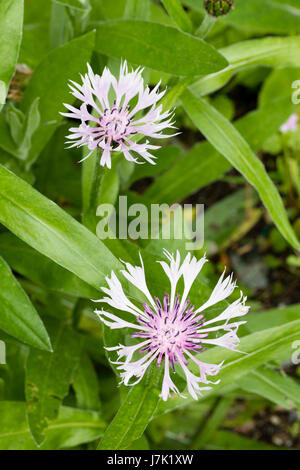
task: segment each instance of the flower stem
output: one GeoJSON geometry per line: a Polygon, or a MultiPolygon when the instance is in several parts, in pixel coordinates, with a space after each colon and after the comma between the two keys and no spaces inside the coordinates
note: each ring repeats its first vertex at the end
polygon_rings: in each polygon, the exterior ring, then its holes
{"type": "Polygon", "coordinates": [[[216,18],[215,18],[207,13],[206,13],[202,22],[198,29],[196,30],[195,35],[200,37],[203,39],[205,38],[210,31],[214,25],[216,21],[216,18]]]}

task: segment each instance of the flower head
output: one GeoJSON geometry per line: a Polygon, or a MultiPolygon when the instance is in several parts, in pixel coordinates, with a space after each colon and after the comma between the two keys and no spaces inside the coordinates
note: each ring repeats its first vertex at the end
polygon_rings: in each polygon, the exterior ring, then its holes
{"type": "Polygon", "coordinates": [[[204,7],[209,15],[216,17],[227,15],[234,7],[234,0],[204,0],[204,7]]]}
{"type": "Polygon", "coordinates": [[[148,367],[155,361],[159,368],[164,362],[164,375],[161,396],[164,400],[168,399],[170,391],[180,394],[170,375],[170,367],[174,373],[176,364],[181,367],[186,378],[188,390],[192,397],[196,399],[201,390],[209,389],[210,382],[207,377],[216,375],[223,364],[209,364],[202,362],[194,355],[202,352],[210,344],[234,350],[239,342],[237,331],[240,324],[247,323],[243,321],[230,322],[234,318],[245,315],[249,309],[245,304],[246,299],[242,296],[231,304],[220,314],[215,318],[207,321],[202,312],[207,308],[227,298],[233,292],[235,285],[231,275],[225,278],[223,273],[207,301],[197,308],[191,304],[187,297],[190,289],[206,260],[205,256],[200,261],[188,254],[180,264],[180,253],[176,252],[176,257],[165,251],[169,264],[164,261],[160,262],[171,283],[171,295],[165,293],[163,300],[152,296],[147,287],[143,263],[141,258],[141,267],[134,267],[126,262],[126,270],[121,272],[131,283],[140,289],[145,296],[146,302],[139,306],[134,305],[126,296],[121,284],[114,272],[106,278],[109,288],[101,288],[108,296],[99,300],[119,310],[131,313],[135,318],[134,322],[127,321],[116,315],[102,310],[95,311],[103,323],[112,329],[121,328],[129,328],[133,330],[131,337],[140,340],[136,344],[128,346],[120,344],[107,350],[116,352],[118,356],[117,367],[120,371],[121,383],[128,385],[134,385],[142,379],[148,367]],[[176,292],[177,283],[182,275],[184,282],[184,290],[182,295],[176,292]],[[194,361],[199,371],[199,377],[192,373],[188,367],[189,361],[194,361]],[[138,353],[143,357],[136,360],[133,356],[138,353]],[[200,389],[199,383],[206,385],[200,389]],[[224,332],[220,337],[219,332],[224,332]]]}
{"type": "Polygon", "coordinates": [[[130,152],[134,152],[150,163],[155,164],[154,157],[149,151],[160,147],[149,143],[148,139],[143,143],[137,143],[134,139],[137,134],[147,137],[156,139],[168,137],[161,132],[167,128],[174,128],[171,113],[167,111],[163,112],[161,105],[157,107],[157,103],[165,93],[165,91],[159,92],[159,83],[151,90],[144,86],[142,75],[143,69],[139,68],[129,72],[126,61],[121,64],[119,77],[117,80],[105,66],[102,76],[96,75],[88,64],[88,73],[82,76],[82,85],[71,81],[70,87],[72,95],[82,102],[79,109],[64,103],[69,112],[60,114],[80,121],[79,127],[70,128],[71,133],[67,136],[69,148],[87,146],[90,151],[82,161],[90,156],[97,147],[103,152],[99,164],[111,168],[111,152],[122,152],[127,160],[140,163],[130,152]]]}
{"type": "Polygon", "coordinates": [[[298,123],[299,119],[297,114],[295,113],[289,117],[289,118],[280,128],[280,129],[282,133],[286,133],[289,131],[296,131],[298,127],[298,123]]]}

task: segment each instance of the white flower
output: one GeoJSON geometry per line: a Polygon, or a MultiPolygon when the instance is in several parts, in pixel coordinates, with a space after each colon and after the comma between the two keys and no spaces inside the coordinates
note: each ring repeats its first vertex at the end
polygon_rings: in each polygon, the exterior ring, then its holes
{"type": "Polygon", "coordinates": [[[140,163],[130,152],[138,154],[149,163],[154,164],[155,157],[148,151],[160,148],[159,146],[149,144],[148,139],[143,143],[134,142],[133,137],[137,134],[151,138],[159,139],[171,136],[162,134],[162,131],[168,128],[174,128],[170,111],[162,112],[162,106],[156,106],[166,91],[159,92],[159,83],[151,90],[144,86],[142,75],[143,69],[139,68],[129,72],[126,61],[121,66],[118,81],[105,66],[102,76],[96,75],[88,64],[88,73],[82,79],[82,85],[71,81],[70,89],[73,96],[82,102],[79,109],[64,103],[69,112],[60,114],[73,119],[78,119],[80,123],[79,127],[73,127],[69,129],[71,133],[67,136],[69,148],[87,146],[90,151],[82,161],[90,156],[93,151],[97,148],[103,152],[99,164],[111,168],[111,152],[122,152],[125,158],[129,161],[140,163]],[[151,108],[141,116],[139,112],[147,109],[151,108]],[[88,110],[88,105],[93,111],[88,110]],[[138,112],[140,117],[135,117],[138,112]]]}
{"type": "Polygon", "coordinates": [[[231,295],[236,285],[232,280],[232,275],[225,278],[223,273],[208,300],[196,310],[187,298],[192,285],[206,261],[205,257],[199,260],[189,254],[185,258],[182,263],[178,250],[175,256],[163,250],[168,262],[160,261],[161,266],[168,277],[171,285],[171,295],[165,294],[162,303],[156,296],[152,297],[147,286],[143,262],[141,257],[141,266],[134,266],[125,262],[126,270],[121,271],[124,277],[144,294],[146,302],[138,307],[127,298],[119,281],[113,271],[110,278],[106,278],[109,288],[101,288],[107,296],[97,302],[104,302],[121,311],[129,312],[135,317],[133,322],[127,321],[116,315],[103,310],[95,311],[103,323],[112,329],[119,328],[129,328],[133,330],[132,337],[139,338],[140,342],[130,346],[120,344],[107,350],[117,352],[118,359],[115,363],[120,371],[121,382],[127,385],[134,385],[141,380],[150,364],[156,361],[159,368],[164,361],[164,374],[161,396],[166,401],[171,392],[180,393],[170,377],[170,367],[174,371],[175,363],[181,367],[186,378],[188,391],[195,400],[202,390],[208,390],[210,382],[207,377],[217,375],[224,362],[217,365],[201,362],[193,353],[201,353],[207,344],[220,346],[234,351],[239,342],[237,334],[238,327],[246,321],[231,322],[231,319],[245,315],[250,308],[245,306],[246,298],[241,297],[232,303],[220,314],[216,318],[206,321],[202,313],[207,308],[218,303],[231,295]],[[199,369],[199,376],[194,375],[187,367],[189,360],[193,361],[199,369]],[[182,277],[184,281],[184,288],[182,296],[176,292],[178,280],[182,277]],[[134,360],[134,354],[143,354],[140,359],[134,360]],[[223,331],[222,336],[216,337],[213,333],[223,331]],[[206,386],[200,388],[201,383],[206,386]],[[207,337],[212,333],[212,338],[207,337]]]}

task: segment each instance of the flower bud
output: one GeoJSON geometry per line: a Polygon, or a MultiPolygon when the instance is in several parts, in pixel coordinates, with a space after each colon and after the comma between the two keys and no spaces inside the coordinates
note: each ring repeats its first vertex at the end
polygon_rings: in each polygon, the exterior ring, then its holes
{"type": "Polygon", "coordinates": [[[208,14],[212,16],[217,17],[226,15],[233,9],[234,1],[235,0],[204,0],[204,7],[208,14]]]}

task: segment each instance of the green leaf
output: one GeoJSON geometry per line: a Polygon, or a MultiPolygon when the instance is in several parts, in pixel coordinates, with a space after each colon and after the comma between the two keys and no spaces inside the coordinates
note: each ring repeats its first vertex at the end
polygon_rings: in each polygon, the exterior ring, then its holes
{"type": "Polygon", "coordinates": [[[150,450],[150,447],[146,437],[143,435],[142,437],[133,442],[133,444],[128,447],[127,450],[150,450]]]}
{"type": "Polygon", "coordinates": [[[204,446],[205,449],[210,450],[258,450],[262,451],[269,450],[280,450],[280,448],[268,444],[261,441],[257,441],[237,434],[229,431],[217,431],[212,437],[211,441],[206,443],[204,446]]]}
{"type": "Polygon", "coordinates": [[[0,404],[0,419],[1,423],[0,436],[0,450],[29,450],[46,449],[53,450],[68,447],[73,447],[97,439],[103,434],[104,424],[102,417],[99,413],[62,406],[60,407],[58,416],[56,420],[49,423],[49,426],[46,431],[46,439],[44,444],[40,448],[36,445],[30,432],[26,416],[26,403],[19,401],[2,401],[0,404]]]}
{"type": "Polygon", "coordinates": [[[197,144],[181,159],[170,169],[157,179],[145,191],[144,196],[151,200],[152,203],[172,203],[180,200],[204,186],[217,179],[225,173],[231,166],[222,155],[219,154],[208,142],[197,144]]]}
{"type": "Polygon", "coordinates": [[[63,203],[69,213],[79,215],[81,211],[81,173],[82,169],[81,165],[76,163],[81,159],[81,152],[76,148],[66,150],[62,144],[68,131],[71,122],[66,122],[58,127],[39,157],[38,161],[34,167],[35,181],[35,188],[45,196],[54,201],[59,201],[63,203]]]}
{"type": "Polygon", "coordinates": [[[180,2],[180,0],[162,0],[162,2],[169,14],[173,19],[176,24],[180,29],[189,33],[192,33],[193,29],[193,25],[189,17],[183,8],[180,2]]]}
{"type": "Polygon", "coordinates": [[[177,82],[173,87],[169,89],[162,99],[161,102],[162,107],[164,111],[168,111],[168,110],[173,108],[183,92],[187,87],[193,83],[194,79],[191,77],[188,77],[177,80],[177,82]]]}
{"type": "Polygon", "coordinates": [[[10,81],[13,75],[18,58],[22,35],[23,17],[23,0],[6,0],[1,2],[0,7],[0,45],[1,43],[0,55],[0,110],[5,101],[7,92],[10,81]]]}
{"type": "Polygon", "coordinates": [[[17,339],[34,347],[42,350],[51,351],[51,344],[48,335],[40,318],[26,294],[11,272],[10,268],[4,260],[0,257],[0,329],[17,339]]]}
{"type": "Polygon", "coordinates": [[[222,19],[224,23],[232,25],[240,29],[258,33],[283,34],[296,34],[300,32],[300,10],[285,4],[280,4],[275,1],[269,0],[264,0],[262,3],[261,0],[235,0],[235,7],[229,15],[222,19]]]}
{"type": "Polygon", "coordinates": [[[19,62],[28,65],[29,68],[35,69],[50,50],[50,43],[49,24],[52,6],[52,2],[30,2],[26,1],[24,5],[24,21],[22,41],[20,51],[19,62]]]}
{"type": "Polygon", "coordinates": [[[12,101],[7,105],[6,110],[6,120],[9,126],[9,129],[14,142],[17,146],[19,145],[21,141],[23,136],[23,132],[25,117],[21,110],[15,107],[14,103],[12,101]]]}
{"type": "Polygon", "coordinates": [[[85,10],[90,8],[90,1],[88,0],[53,0],[54,3],[62,4],[62,5],[70,7],[76,9],[81,10],[85,10]]]}
{"type": "Polygon", "coordinates": [[[0,235],[0,254],[15,271],[33,281],[49,289],[68,294],[73,296],[87,298],[96,298],[98,294],[96,289],[94,289],[69,271],[64,269],[23,242],[11,233],[7,232],[0,235]]]}
{"type": "Polygon", "coordinates": [[[226,396],[219,399],[216,405],[210,414],[209,419],[204,421],[200,431],[197,435],[192,444],[192,449],[201,449],[206,442],[209,442],[214,433],[218,428],[221,424],[224,418],[229,410],[232,403],[232,398],[226,396]]]}
{"type": "Polygon", "coordinates": [[[19,156],[18,150],[16,146],[15,142],[13,138],[21,138],[21,134],[23,129],[23,125],[24,115],[19,113],[17,109],[13,105],[9,105],[7,109],[7,113],[6,118],[3,113],[0,113],[0,134],[1,138],[0,143],[0,147],[8,153],[15,156],[19,156]],[[12,136],[11,131],[9,125],[7,121],[14,122],[14,131],[12,136]]]}
{"type": "Polygon", "coordinates": [[[103,435],[105,424],[101,415],[101,414],[94,411],[82,410],[63,406],[60,407],[58,416],[55,421],[50,423],[45,433],[46,435],[45,443],[41,447],[41,449],[47,449],[51,450],[56,449],[73,447],[96,440],[103,435]]]}
{"type": "Polygon", "coordinates": [[[97,208],[98,209],[99,205],[106,204],[115,205],[117,197],[119,193],[119,176],[116,165],[113,165],[111,169],[103,168],[96,162],[94,177],[92,181],[89,204],[83,213],[83,224],[95,233],[97,224],[99,220],[97,208]]]}
{"type": "MultiPolygon", "coordinates": [[[[231,166],[229,162],[207,142],[201,142],[193,147],[183,158],[179,160],[167,171],[156,179],[145,191],[144,196],[151,198],[151,202],[170,203],[181,200],[222,176],[231,166]]],[[[275,133],[278,129],[288,118],[295,108],[289,97],[270,102],[259,109],[249,113],[238,120],[233,124],[236,128],[255,151],[259,150],[266,139],[275,133]]],[[[159,165],[156,165],[150,168],[155,168],[159,165]]]]}
{"type": "Polygon", "coordinates": [[[114,0],[113,2],[109,2],[101,0],[90,0],[93,6],[92,13],[92,17],[96,19],[96,21],[105,19],[107,20],[120,19],[125,17],[129,19],[129,12],[131,19],[135,18],[147,20],[149,19],[149,15],[147,3],[149,3],[150,11],[150,20],[156,22],[166,24],[173,24],[173,23],[160,4],[156,3],[151,0],[114,0]]]}
{"type": "Polygon", "coordinates": [[[292,103],[291,95],[293,91],[293,87],[292,86],[294,81],[298,80],[300,73],[300,68],[284,68],[282,69],[273,70],[268,76],[264,82],[261,88],[259,95],[259,106],[267,105],[274,100],[274,96],[281,97],[287,97],[292,103]]]}
{"type": "MultiPolygon", "coordinates": [[[[227,196],[223,197],[220,201],[216,202],[205,211],[204,229],[206,241],[214,241],[220,251],[222,248],[231,238],[235,232],[243,223],[245,219],[246,193],[245,189],[243,188],[227,196]]],[[[258,198],[255,193],[252,200],[253,205],[257,204],[258,198]]]]}
{"type": "MultiPolygon", "coordinates": [[[[83,161],[82,170],[82,223],[93,232],[95,232],[97,223],[96,212],[99,203],[98,200],[99,190],[106,170],[100,166],[99,161],[100,157],[98,148],[92,152],[89,158],[83,161]]],[[[89,153],[89,148],[83,148],[83,158],[89,153]]],[[[90,122],[91,127],[96,123],[90,122]]]]}
{"type": "Polygon", "coordinates": [[[10,104],[7,110],[6,119],[9,125],[12,138],[16,145],[12,146],[9,140],[9,136],[5,137],[4,143],[1,146],[20,159],[25,160],[27,157],[31,144],[32,136],[40,124],[39,101],[39,97],[37,97],[30,106],[26,115],[19,109],[15,108],[13,104],[10,104]]]}
{"type": "Polygon", "coordinates": [[[96,50],[105,55],[125,59],[132,63],[142,65],[178,76],[204,75],[215,72],[222,69],[227,66],[226,60],[211,46],[200,39],[193,37],[174,28],[160,24],[145,21],[135,20],[119,20],[99,23],[97,27],[96,44],[96,50]]]}
{"type": "Polygon", "coordinates": [[[35,99],[40,96],[40,103],[39,105],[41,124],[37,131],[33,135],[31,151],[26,159],[30,165],[37,157],[52,135],[62,118],[59,112],[63,110],[63,102],[70,102],[70,95],[67,84],[68,80],[78,80],[78,73],[86,71],[86,64],[89,60],[94,46],[95,33],[91,31],[50,52],[35,70],[26,89],[22,103],[22,111],[27,112],[35,99]],[[68,63],[67,67],[64,65],[68,63]]]}
{"type": "Polygon", "coordinates": [[[233,44],[225,48],[220,49],[220,53],[228,60],[229,66],[225,69],[197,80],[190,88],[196,95],[203,95],[211,93],[223,87],[231,78],[234,74],[238,72],[254,66],[261,65],[277,68],[288,67],[299,67],[300,59],[300,36],[294,37],[286,37],[280,38],[268,37],[260,39],[254,39],[233,44]]]}
{"type": "Polygon", "coordinates": [[[110,169],[105,168],[102,180],[101,179],[101,184],[99,188],[97,200],[97,204],[110,204],[115,205],[116,201],[119,191],[119,177],[118,172],[116,166],[114,166],[110,169]]]}
{"type": "Polygon", "coordinates": [[[97,412],[101,406],[99,396],[99,384],[96,372],[95,371],[92,362],[86,353],[83,353],[74,376],[73,383],[73,387],[75,391],[77,402],[77,406],[82,409],[96,410],[97,412]]]}
{"type": "Polygon", "coordinates": [[[23,159],[26,159],[31,146],[32,137],[34,133],[37,129],[40,123],[40,119],[39,104],[40,99],[38,96],[31,104],[29,108],[25,117],[23,137],[19,145],[19,151],[23,159]]]}
{"type": "Polygon", "coordinates": [[[124,13],[123,17],[127,19],[139,19],[148,20],[150,15],[150,0],[142,0],[144,1],[136,0],[127,0],[125,6],[124,13]]]}
{"type": "MultiPolygon", "coordinates": [[[[99,164],[99,158],[98,151],[94,151],[90,156],[90,157],[83,161],[82,168],[82,211],[82,215],[83,221],[90,210],[92,195],[93,188],[96,184],[96,180],[100,180],[102,169],[99,164]]],[[[84,149],[83,156],[87,156],[88,149],[84,149]]]]}
{"type": "Polygon", "coordinates": [[[156,177],[160,174],[169,170],[176,161],[180,159],[183,155],[183,151],[179,146],[171,145],[167,145],[157,150],[152,152],[157,158],[155,165],[134,165],[134,169],[128,183],[128,187],[132,185],[136,181],[143,178],[150,177],[156,177]]]}
{"type": "Polygon", "coordinates": [[[1,340],[5,342],[5,366],[0,369],[0,375],[4,380],[4,387],[3,400],[9,400],[24,401],[25,399],[24,389],[25,373],[25,366],[29,349],[29,347],[2,333],[1,336],[1,340]]]}
{"type": "Polygon", "coordinates": [[[300,305],[299,303],[287,307],[277,308],[271,309],[265,312],[253,313],[249,316],[247,323],[247,330],[251,332],[256,332],[262,329],[266,329],[280,326],[299,319],[300,305]]]}
{"type": "Polygon", "coordinates": [[[50,45],[52,50],[63,45],[74,37],[74,30],[72,22],[70,17],[71,15],[70,11],[66,6],[59,2],[60,3],[53,1],[51,10],[50,33],[50,45]]]}
{"type": "Polygon", "coordinates": [[[43,196],[29,185],[2,166],[0,166],[0,222],[25,242],[44,255],[48,257],[61,266],[67,269],[98,290],[105,282],[105,278],[111,271],[120,269],[122,265],[110,252],[99,239],[55,204],[43,196]]]}
{"type": "Polygon", "coordinates": [[[125,399],[112,422],[108,427],[98,447],[98,450],[126,450],[136,440],[140,438],[153,415],[157,406],[159,399],[159,394],[158,385],[160,377],[160,371],[151,368],[142,382],[130,388],[125,399]]]}
{"type": "Polygon", "coordinates": [[[57,416],[61,402],[68,392],[70,384],[79,361],[81,352],[81,344],[78,344],[78,339],[63,323],[59,323],[52,319],[47,321],[47,325],[53,347],[53,353],[41,352],[37,352],[32,349],[29,354],[26,366],[26,373],[25,390],[27,406],[27,415],[31,433],[39,446],[45,440],[45,429],[49,426],[49,421],[54,420],[57,416]]]}
{"type": "Polygon", "coordinates": [[[291,245],[297,249],[300,249],[300,244],[296,237],[288,219],[282,200],[275,186],[266,171],[262,163],[255,155],[248,144],[230,122],[211,106],[202,98],[196,98],[191,92],[186,90],[183,94],[181,98],[186,111],[196,125],[207,139],[256,189],[278,228],[282,234],[291,245]]]}
{"type": "Polygon", "coordinates": [[[256,370],[255,370],[243,377],[239,381],[239,387],[248,392],[254,393],[267,399],[282,407],[290,410],[296,407],[300,413],[299,384],[291,378],[266,367],[262,367],[256,370]]]}
{"type": "MultiPolygon", "coordinates": [[[[291,5],[292,0],[265,0],[262,2],[259,0],[235,0],[234,7],[229,14],[218,19],[223,23],[233,26],[244,31],[260,33],[283,34],[294,34],[300,31],[300,13],[298,0],[294,0],[294,9],[291,5]]],[[[183,3],[191,8],[204,12],[203,3],[198,0],[183,0],[183,3]]]]}

